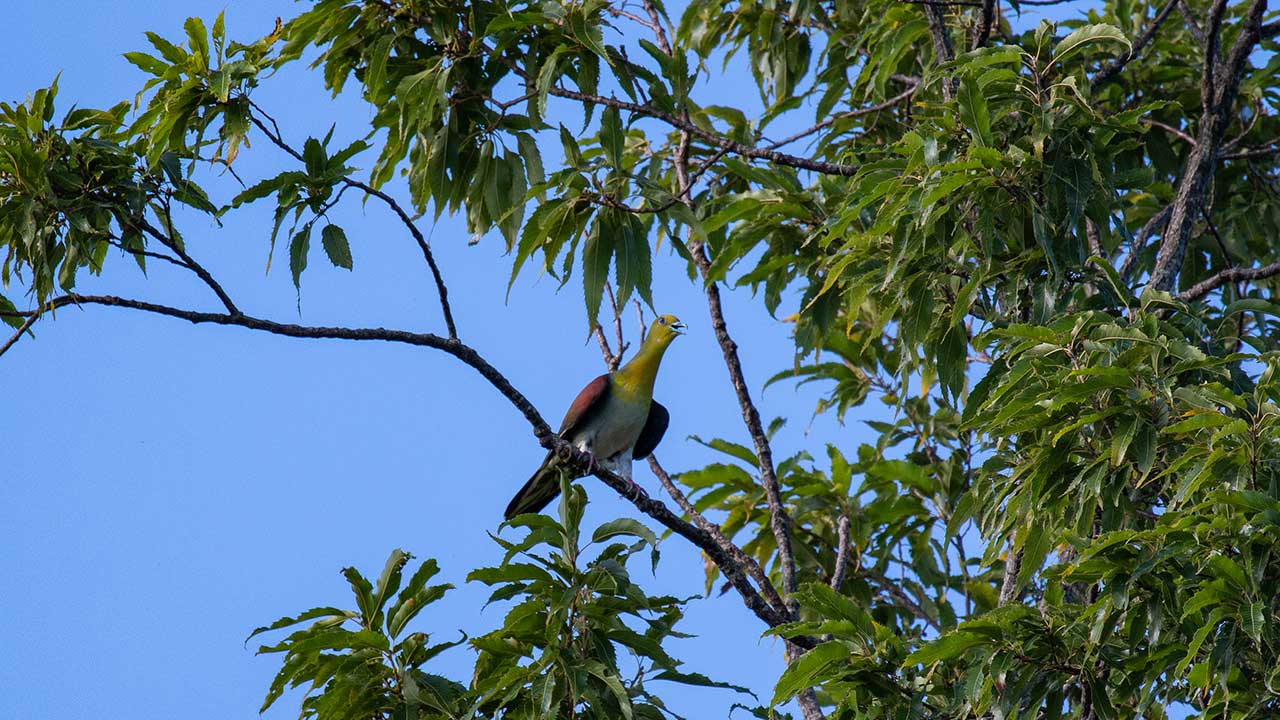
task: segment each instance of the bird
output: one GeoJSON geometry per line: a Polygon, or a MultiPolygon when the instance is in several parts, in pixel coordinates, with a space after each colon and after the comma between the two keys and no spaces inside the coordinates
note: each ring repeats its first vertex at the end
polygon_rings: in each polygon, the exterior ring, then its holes
{"type": "MultiPolygon", "coordinates": [[[[615,372],[603,374],[587,384],[572,403],[561,424],[559,436],[589,456],[588,474],[596,463],[615,465],[619,473],[630,479],[630,460],[645,458],[653,452],[665,433],[670,419],[668,410],[653,399],[653,388],[661,360],[673,340],[685,332],[686,326],[676,316],[667,314],[655,319],[635,356],[615,372]]],[[[555,452],[551,450],[536,471],[511,500],[504,513],[504,519],[509,521],[517,515],[539,512],[560,494],[561,474],[567,470],[555,452]]]]}

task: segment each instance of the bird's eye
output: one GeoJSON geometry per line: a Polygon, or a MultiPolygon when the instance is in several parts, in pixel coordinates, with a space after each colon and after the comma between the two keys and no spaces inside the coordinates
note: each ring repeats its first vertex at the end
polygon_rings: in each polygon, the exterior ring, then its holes
{"type": "Polygon", "coordinates": [[[666,318],[659,318],[659,323],[663,325],[667,325],[667,321],[666,318]]]}

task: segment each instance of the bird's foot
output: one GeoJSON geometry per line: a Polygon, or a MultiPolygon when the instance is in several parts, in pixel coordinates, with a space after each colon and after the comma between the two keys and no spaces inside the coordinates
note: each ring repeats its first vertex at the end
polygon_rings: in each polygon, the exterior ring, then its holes
{"type": "Polygon", "coordinates": [[[627,477],[628,487],[628,493],[627,497],[633,501],[637,501],[641,499],[648,499],[649,495],[644,488],[633,480],[627,477]]]}

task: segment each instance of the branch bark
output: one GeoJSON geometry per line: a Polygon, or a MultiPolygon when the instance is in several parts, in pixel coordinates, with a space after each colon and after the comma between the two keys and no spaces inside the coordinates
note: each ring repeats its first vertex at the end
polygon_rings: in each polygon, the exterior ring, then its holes
{"type": "Polygon", "coordinates": [[[1151,287],[1170,292],[1175,286],[1195,221],[1199,214],[1215,171],[1219,150],[1228,121],[1227,115],[1234,102],[1250,53],[1261,37],[1261,19],[1267,4],[1266,0],[1252,0],[1240,24],[1238,35],[1224,64],[1218,62],[1222,20],[1227,0],[1217,0],[1211,8],[1205,33],[1206,41],[1204,47],[1205,64],[1201,86],[1202,109],[1195,146],[1189,155],[1176,191],[1168,226],[1163,236],[1150,281],[1151,287]]]}
{"type": "Polygon", "coordinates": [[[1198,300],[1210,292],[1225,284],[1240,281],[1248,281],[1269,278],[1280,274],[1280,262],[1252,268],[1234,267],[1225,269],[1197,283],[1178,295],[1179,299],[1190,302],[1198,300]]]}
{"type": "MultiPolygon", "coordinates": [[[[934,48],[936,62],[940,64],[953,61],[955,57],[954,48],[946,24],[944,8],[936,4],[927,4],[922,7],[928,23],[934,48]]],[[[942,85],[942,90],[945,100],[952,100],[957,90],[956,80],[948,76],[943,78],[942,85]]]]}

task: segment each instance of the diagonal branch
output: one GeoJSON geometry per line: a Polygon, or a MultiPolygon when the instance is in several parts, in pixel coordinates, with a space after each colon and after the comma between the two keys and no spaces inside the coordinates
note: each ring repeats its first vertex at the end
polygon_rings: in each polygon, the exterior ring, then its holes
{"type": "Polygon", "coordinates": [[[1141,52],[1152,40],[1156,33],[1172,11],[1178,5],[1179,0],[1169,0],[1159,11],[1145,30],[1126,52],[1120,57],[1103,67],[1090,81],[1091,88],[1096,88],[1117,75],[1133,60],[1138,57],[1141,52]]]}
{"type": "Polygon", "coordinates": [[[1202,114],[1199,121],[1196,144],[1188,155],[1175,195],[1167,228],[1163,235],[1149,284],[1158,290],[1172,291],[1176,284],[1194,224],[1214,175],[1220,147],[1227,125],[1227,115],[1234,102],[1251,52],[1261,36],[1261,19],[1267,5],[1267,0],[1252,0],[1241,21],[1236,39],[1224,63],[1218,63],[1222,18],[1227,0],[1214,0],[1205,32],[1206,40],[1204,47],[1205,66],[1201,83],[1202,114]]]}
{"type": "Polygon", "coordinates": [[[173,252],[181,260],[180,264],[186,267],[199,277],[215,294],[230,313],[239,316],[240,312],[222,287],[207,270],[186,253],[179,242],[174,238],[171,226],[167,235],[144,220],[138,225],[142,230],[173,252]]]}
{"type": "Polygon", "coordinates": [[[773,150],[801,139],[828,127],[841,120],[852,118],[875,113],[888,109],[909,98],[919,89],[919,82],[910,84],[907,90],[879,104],[836,114],[804,130],[769,145],[767,149],[773,150]]]}
{"type": "MultiPolygon", "coordinates": [[[[429,244],[410,216],[395,199],[383,192],[365,183],[348,176],[342,176],[343,184],[358,189],[382,201],[395,213],[417,243],[428,265],[436,286],[449,338],[458,338],[456,327],[448,298],[448,291],[429,244]]],[[[275,120],[258,105],[249,101],[255,113],[250,115],[251,121],[278,147],[297,160],[303,161],[301,153],[284,141],[275,120]],[[265,117],[272,123],[269,128],[257,115],[265,117]]]]}
{"type": "MultiPolygon", "coordinates": [[[[527,420],[540,444],[581,468],[588,467],[589,458],[554,432],[530,401],[499,371],[474,349],[455,338],[392,329],[307,326],[277,322],[242,314],[199,312],[122,297],[69,294],[52,299],[36,310],[16,313],[4,312],[0,315],[25,317],[24,330],[48,310],[71,305],[98,305],[136,310],[184,320],[196,324],[213,324],[240,327],[293,338],[391,342],[441,350],[474,369],[507,399],[527,420]]],[[[739,591],[747,607],[771,628],[789,621],[790,617],[770,606],[750,584],[742,567],[704,530],[684,521],[660,501],[635,494],[629,481],[597,464],[592,474],[632,503],[639,510],[703,550],[722,570],[739,591]]],[[[808,648],[814,645],[813,638],[791,638],[792,643],[808,648]]],[[[0,350],[7,350],[16,340],[10,339],[0,350]]]]}
{"type": "Polygon", "coordinates": [[[28,334],[32,326],[39,318],[41,313],[34,313],[29,316],[5,342],[0,347],[0,356],[2,356],[18,342],[24,334],[28,334]]]}

